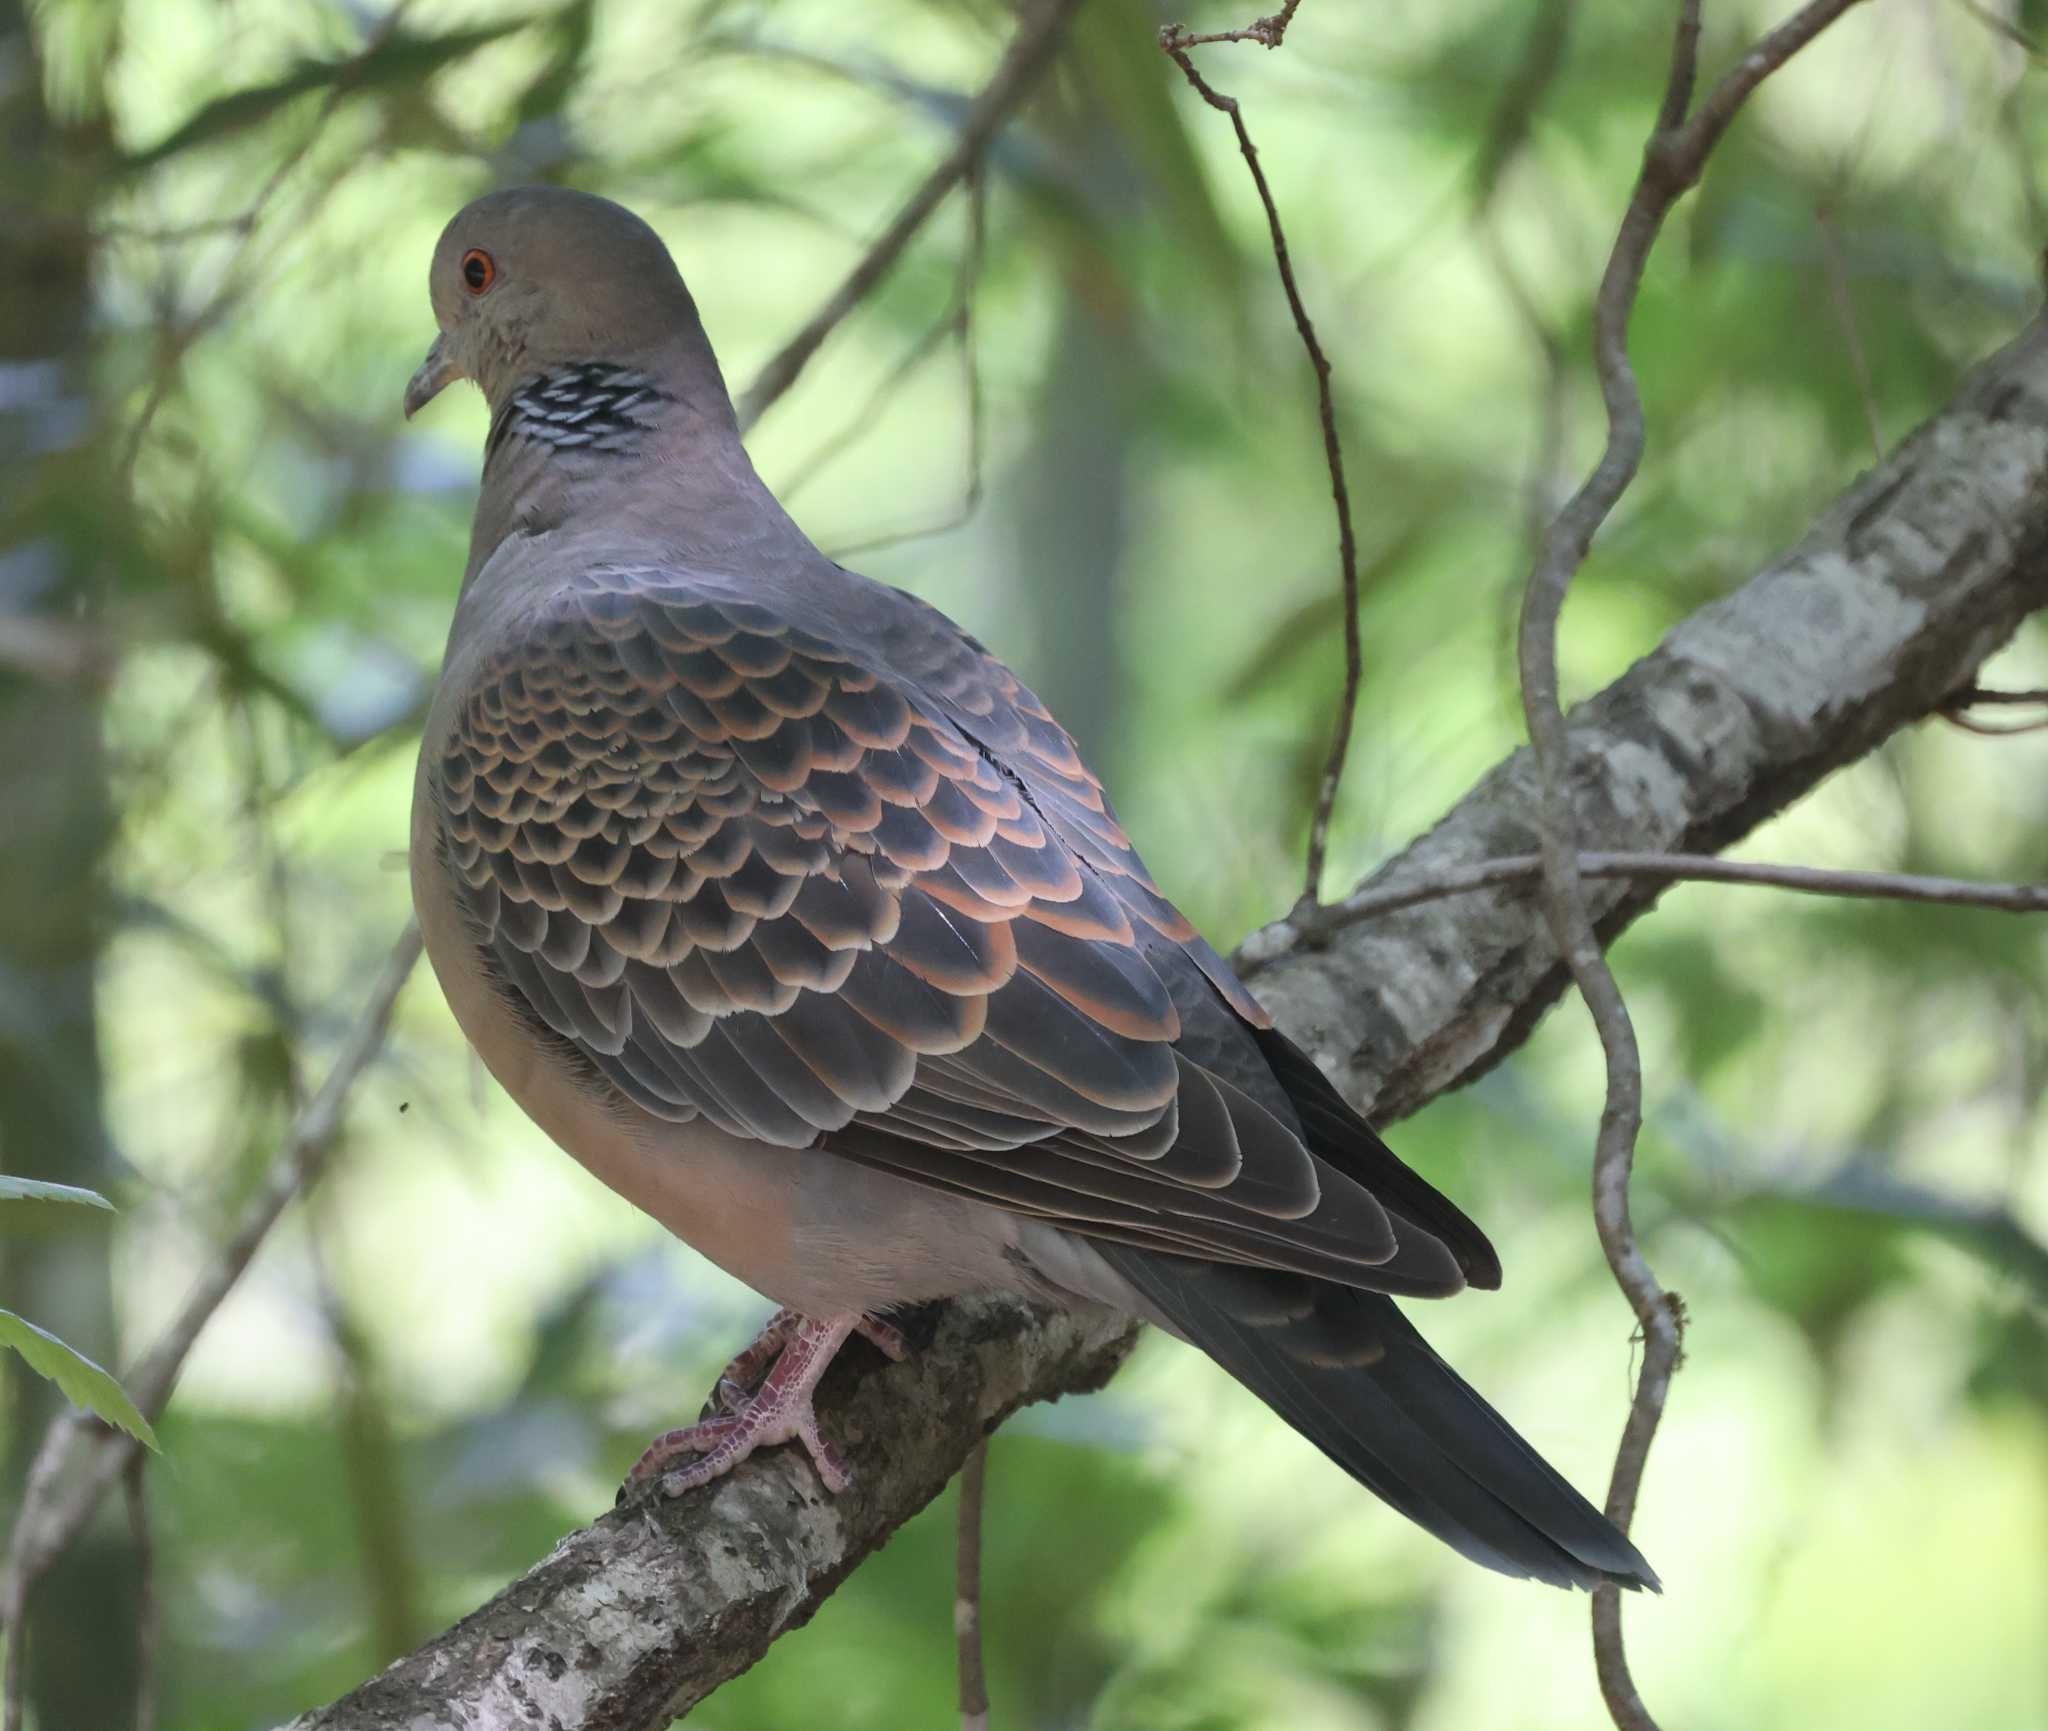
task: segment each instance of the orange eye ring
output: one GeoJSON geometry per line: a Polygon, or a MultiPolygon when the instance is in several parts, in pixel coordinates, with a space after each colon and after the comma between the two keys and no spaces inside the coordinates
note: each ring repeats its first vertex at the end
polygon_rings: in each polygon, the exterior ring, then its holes
{"type": "Polygon", "coordinates": [[[480,249],[469,249],[460,260],[460,273],[467,291],[474,296],[480,296],[488,291],[495,283],[497,272],[494,260],[488,253],[480,249]]]}

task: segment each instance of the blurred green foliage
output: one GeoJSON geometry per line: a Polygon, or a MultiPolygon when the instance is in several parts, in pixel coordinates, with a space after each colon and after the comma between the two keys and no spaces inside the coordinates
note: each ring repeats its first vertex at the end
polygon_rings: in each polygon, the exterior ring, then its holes
{"type": "MultiPolygon", "coordinates": [[[[633,204],[670,239],[737,387],[814,308],[943,145],[1005,37],[1004,7],[909,0],[424,0],[389,11],[344,0],[51,0],[34,11],[42,102],[68,153],[37,193],[89,249],[90,474],[46,455],[29,500],[48,532],[91,543],[105,788],[116,826],[95,927],[112,1230],[62,1241],[117,1295],[123,1362],[146,1345],[261,1177],[400,923],[412,746],[461,568],[483,413],[472,399],[403,426],[398,397],[431,332],[424,267],[445,217],[491,184],[560,178],[633,204]]],[[[2047,999],[2042,929],[1997,915],[1673,889],[1616,955],[1644,1034],[1650,1106],[1636,1205],[1647,1248],[1694,1321],[1637,1531],[1668,1591],[1628,1613],[1639,1681],[1668,1721],[1696,1728],[2048,1724],[2048,1335],[2047,999]]],[[[993,643],[1076,726],[1166,889],[1224,946],[1290,903],[1341,659],[1334,544],[1310,385],[1228,126],[1178,85],[1142,0],[1091,0],[1054,80],[992,151],[972,353],[986,422],[985,495],[965,522],[861,555],[993,643]]],[[[270,1243],[191,1361],[149,1478],[163,1731],[240,1731],[327,1699],[468,1608],[602,1506],[641,1441],[688,1412],[761,1308],[597,1188],[484,1083],[424,977],[317,1196],[270,1243]]],[[[1245,102],[1336,377],[1362,537],[1366,680],[1328,881],[1343,886],[1426,824],[1519,737],[1508,639],[1531,530],[1596,449],[1588,305],[1662,80],[1669,9],[1580,0],[1306,1],[1283,50],[1206,49],[1208,75],[1245,102]]],[[[2036,306],[2044,91],[2041,10],[1876,0],[1763,90],[1654,256],[1633,330],[1652,434],[1648,464],[1581,576],[1564,623],[1566,692],[1588,692],[1758,566],[2036,306]]],[[[996,1725],[1182,1731],[1583,1727],[1599,1720],[1580,1602],[1482,1575],[1402,1526],[1194,1355],[1154,1341],[1111,1392],[1019,1418],[992,1450],[986,1601],[996,1725]]],[[[1423,1316],[1433,1338],[1583,1487],[1601,1486],[1627,1396],[1628,1317],[1601,1269],[1584,1200],[1600,1067],[1581,1013],[1564,1009],[1511,1065],[1399,1129],[1397,1145],[1493,1230],[1509,1283],[1423,1316]]],[[[957,197],[755,433],[756,459],[828,550],[953,521],[969,484],[968,397],[946,340],[870,410],[876,385],[950,313],[967,226],[957,197]]],[[[1760,857],[2018,879],[2044,871],[2048,743],[1927,728],[1840,774],[1750,843],[1760,857]]],[[[692,1722],[719,1730],[942,1724],[951,1712],[950,1511],[931,1510],[692,1722]]],[[[1719,70],[1773,10],[1712,3],[1704,59],[1719,70]]],[[[2048,644],[2033,630],[1990,670],[2010,686],[2048,685],[2048,644]]],[[[91,1651],[130,1650],[126,1619],[93,1625],[91,1651]]],[[[34,1146],[7,1146],[9,1169],[56,1177],[34,1146]]]]}

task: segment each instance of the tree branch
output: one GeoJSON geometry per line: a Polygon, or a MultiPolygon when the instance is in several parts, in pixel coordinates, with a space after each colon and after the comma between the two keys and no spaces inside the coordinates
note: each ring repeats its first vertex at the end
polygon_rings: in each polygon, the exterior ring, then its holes
{"type": "Polygon", "coordinates": [[[1319,902],[1329,834],[1355,723],[1362,668],[1356,540],[1332,388],[1332,368],[1300,293],[1279,212],[1237,98],[1217,92],[1196,69],[1187,49],[1205,43],[1256,41],[1269,50],[1279,46],[1300,0],[1291,0],[1281,11],[1242,30],[1196,35],[1177,24],[1161,28],[1160,44],[1204,102],[1229,118],[1267,219],[1271,247],[1287,304],[1316,380],[1319,417],[1339,540],[1339,586],[1342,605],[1345,674],[1309,831],[1302,905],[1311,908],[1319,902]]]}
{"type": "MultiPolygon", "coordinates": [[[[136,1405],[151,1420],[162,1414],[197,1338],[239,1279],[283,1212],[317,1176],[340,1132],[353,1087],[382,1050],[398,996],[419,958],[421,943],[416,924],[408,922],[373,989],[370,1001],[337,1056],[323,1084],[296,1119],[269,1179],[149,1354],[123,1381],[136,1405]]],[[[83,1528],[141,1446],[125,1432],[94,1426],[74,1407],[59,1415],[46,1432],[26,1480],[0,1583],[0,1631],[18,1632],[27,1598],[37,1581],[83,1528]]],[[[8,1731],[14,1731],[21,1705],[17,1692],[21,1668],[10,1656],[5,1714],[8,1731]]]]}
{"type": "Polygon", "coordinates": [[[753,1664],[783,1632],[802,1625],[849,1572],[935,1496],[999,1420],[1028,1402],[1099,1388],[1116,1370],[1136,1337],[1136,1323],[1105,1311],[1063,1315],[1006,1298],[937,1306],[938,1334],[906,1363],[891,1367],[864,1346],[844,1352],[825,1377],[817,1402],[828,1434],[849,1448],[859,1478],[846,1493],[828,1495],[802,1450],[765,1450],[702,1492],[675,1500],[637,1500],[564,1539],[548,1557],[482,1609],[333,1706],[295,1720],[288,1731],[437,1731],[448,1726],[545,1725],[560,1731],[653,1731],[753,1664]]]}
{"type": "MultiPolygon", "coordinates": [[[[1825,510],[1804,540],[1745,585],[1687,619],[1619,680],[1569,713],[1570,791],[1582,850],[1713,854],[1899,729],[1941,710],[2027,615],[2048,602],[2048,324],[2038,321],[1966,379],[1951,403],[1825,510]]],[[[1360,1106],[1382,1121],[1397,1119],[1486,1070],[1517,1048],[1569,978],[1524,887],[1510,885],[1449,900],[1434,899],[1337,931],[1324,943],[1290,916],[1249,936],[1238,955],[1263,1000],[1360,1106]]],[[[1497,766],[1429,832],[1373,874],[1350,901],[1430,886],[1536,848],[1539,828],[1536,768],[1525,750],[1497,766]]],[[[1630,873],[1587,885],[1587,906],[1608,942],[1662,893],[1663,881],[1630,873]]]]}
{"type": "MultiPolygon", "coordinates": [[[[1631,1218],[1629,1189],[1641,1119],[1642,1070],[1633,1023],[1596,931],[1580,871],[1577,819],[1569,787],[1570,751],[1558,685],[1557,640],[1564,601],[1594,538],[1636,476],[1646,447],[1645,416],[1628,349],[1629,326],[1650,254],[1672,207],[1700,179],[1711,152],[1749,95],[1857,0],[1814,0],[1757,43],[1688,118],[1697,76],[1701,0],[1680,0],[1666,90],[1595,301],[1593,346],[1608,432],[1598,464],[1545,531],[1527,582],[1518,641],[1522,699],[1541,792],[1541,897],[1547,923],[1599,1034],[1607,1083],[1592,1169],[1593,1217],[1612,1274],[1635,1314],[1644,1344],[1643,1363],[1611,1478],[1605,1513],[1626,1534],[1632,1523],[1646,1461],[1682,1351],[1685,1306],[1664,1290],[1638,1244],[1631,1218]]],[[[1611,1717],[1623,1731],[1657,1731],[1630,1675],[1622,1635],[1619,1589],[1607,1584],[1593,1594],[1592,1623],[1596,1670],[1611,1717]]]]}
{"type": "Polygon", "coordinates": [[[1066,24],[1081,0],[1036,0],[1023,17],[1001,61],[968,110],[951,151],[925,178],[846,278],[806,324],[769,361],[737,403],[740,427],[749,428],[787,391],[835,327],[854,310],[889,271],[912,238],[955,185],[971,173],[1006,120],[1028,94],[1053,57],[1066,24]]]}
{"type": "MultiPolygon", "coordinates": [[[[1578,872],[1585,879],[1628,877],[1667,883],[1694,881],[1769,888],[1833,898],[1891,900],[2013,913],[2048,912],[2048,884],[2004,884],[1899,873],[1732,860],[1714,855],[1631,851],[1579,853],[1578,872]]],[[[1246,960],[1240,969],[1248,979],[1279,956],[1322,943],[1341,929],[1435,900],[1523,882],[1542,873],[1542,855],[1532,852],[1483,861],[1427,881],[1364,888],[1341,901],[1292,916],[1285,927],[1276,927],[1258,965],[1246,960]]]]}
{"type": "MultiPolygon", "coordinates": [[[[1823,775],[1941,706],[2048,596],[2048,327],[2037,323],[1968,379],[1953,403],[1827,511],[1803,543],[1741,588],[1682,623],[1650,656],[1568,718],[1576,832],[1587,847],[1710,852],[1791,803],[1823,775]]],[[[1130,1336],[1103,1317],[1030,1319],[1020,1306],[984,1302],[947,1310],[933,1345],[898,1367],[850,1351],[820,1392],[826,1432],[845,1441],[862,1482],[846,1498],[826,1500],[797,1451],[767,1450],[706,1493],[661,1506],[615,1512],[576,1534],[471,1617],[337,1704],[298,1721],[294,1731],[385,1731],[507,1718],[575,1731],[634,1731],[657,1725],[760,1657],[779,1633],[803,1621],[855,1563],[934,1496],[994,1418],[1030,1400],[1100,1385],[1130,1336]]],[[[1566,972],[1523,884],[1434,899],[1304,945],[1288,920],[1252,936],[1240,954],[1283,1026],[1316,1053],[1356,1103],[1389,1121],[1479,1073],[1516,1047],[1561,989],[1566,972]]],[[[1538,789],[1528,752],[1497,766],[1441,823],[1373,877],[1372,889],[1420,884],[1536,846],[1538,789]]],[[[1662,882],[1632,875],[1588,881],[1588,908],[1608,941],[1654,901],[1662,882]]]]}
{"type": "Polygon", "coordinates": [[[988,1445],[985,1438],[973,1445],[959,1474],[959,1507],[957,1523],[955,1625],[958,1667],[958,1693],[961,1731],[988,1731],[990,1710],[982,1637],[982,1585],[983,1507],[985,1499],[988,1445]]]}

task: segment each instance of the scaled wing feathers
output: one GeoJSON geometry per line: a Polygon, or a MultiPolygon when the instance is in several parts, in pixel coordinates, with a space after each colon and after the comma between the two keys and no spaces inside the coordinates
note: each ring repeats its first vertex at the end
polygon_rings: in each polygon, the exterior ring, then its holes
{"type": "Polygon", "coordinates": [[[598,568],[562,590],[474,678],[434,776],[444,847],[478,940],[506,991],[610,1086],[651,1114],[786,1146],[817,1145],[1100,1237],[1342,1279],[1383,1264],[1389,1290],[1445,1290],[1461,1283],[1457,1264],[1429,1234],[1408,1229],[1400,1248],[1385,1209],[1309,1151],[1282,1094],[1263,1102],[1176,1050],[1186,1008],[1248,1034],[1265,1016],[1151,882],[1071,741],[1016,679],[930,609],[903,597],[866,636],[814,629],[717,580],[641,568],[598,568]]]}

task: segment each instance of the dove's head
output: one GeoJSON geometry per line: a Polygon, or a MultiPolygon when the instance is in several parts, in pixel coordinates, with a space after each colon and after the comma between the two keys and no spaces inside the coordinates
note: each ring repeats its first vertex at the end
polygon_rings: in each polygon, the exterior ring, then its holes
{"type": "MultiPolygon", "coordinates": [[[[496,411],[522,380],[565,366],[594,364],[636,369],[657,377],[717,374],[694,304],[662,240],[640,217],[606,199],[560,187],[528,186],[487,194],[460,210],[441,235],[430,267],[430,296],[440,332],[407,388],[403,407],[408,418],[458,377],[475,381],[496,411]]],[[[722,381],[715,394],[723,407],[722,381]]]]}

